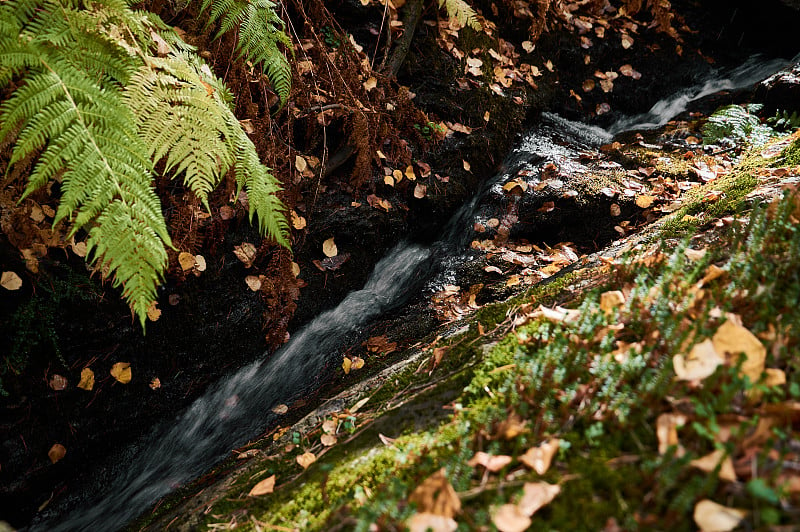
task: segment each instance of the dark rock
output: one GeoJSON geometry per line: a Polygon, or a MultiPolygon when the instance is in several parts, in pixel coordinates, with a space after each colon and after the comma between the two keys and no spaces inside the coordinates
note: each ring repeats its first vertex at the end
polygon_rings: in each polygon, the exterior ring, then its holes
{"type": "Polygon", "coordinates": [[[796,63],[780,71],[759,83],[755,93],[755,101],[763,103],[767,112],[773,112],[777,110],[796,111],[800,110],[800,63],[796,63]]]}

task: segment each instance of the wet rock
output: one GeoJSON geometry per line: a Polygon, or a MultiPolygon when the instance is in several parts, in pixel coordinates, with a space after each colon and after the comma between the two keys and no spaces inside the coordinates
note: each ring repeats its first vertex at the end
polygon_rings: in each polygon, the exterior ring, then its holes
{"type": "Polygon", "coordinates": [[[780,71],[759,83],[755,95],[755,100],[764,104],[767,111],[772,112],[778,110],[795,111],[800,110],[800,63],[794,63],[794,64],[780,71]]]}

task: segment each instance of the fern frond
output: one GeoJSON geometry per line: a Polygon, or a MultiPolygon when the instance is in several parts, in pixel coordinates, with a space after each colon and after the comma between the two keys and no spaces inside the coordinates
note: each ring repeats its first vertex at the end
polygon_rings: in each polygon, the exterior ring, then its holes
{"type": "Polygon", "coordinates": [[[464,0],[439,0],[439,8],[445,7],[449,18],[457,20],[460,25],[464,27],[468,26],[479,32],[482,28],[477,14],[471,6],[464,0]]]}
{"type": "Polygon", "coordinates": [[[260,65],[281,100],[281,108],[287,101],[291,87],[291,71],[289,62],[278,46],[282,45],[288,50],[293,51],[290,39],[285,31],[285,25],[275,11],[275,3],[269,0],[203,0],[200,11],[208,13],[209,25],[219,21],[221,27],[216,37],[234,30],[238,30],[237,49],[239,56],[256,65],[260,65]]]}
{"type": "Polygon", "coordinates": [[[125,96],[128,107],[136,110],[135,120],[139,133],[147,148],[147,153],[155,163],[166,158],[166,170],[176,175],[183,175],[184,182],[208,208],[208,194],[214,189],[233,163],[234,149],[227,116],[230,111],[215,95],[215,89],[201,78],[199,70],[192,65],[188,56],[178,54],[165,58],[151,58],[148,65],[142,67],[126,89],[125,96]]]}

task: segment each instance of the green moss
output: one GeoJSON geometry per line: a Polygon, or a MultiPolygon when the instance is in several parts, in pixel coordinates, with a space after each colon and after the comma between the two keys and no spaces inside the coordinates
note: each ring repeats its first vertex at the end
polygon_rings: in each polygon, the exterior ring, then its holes
{"type": "Polygon", "coordinates": [[[783,157],[779,162],[781,162],[785,165],[790,166],[796,166],[800,165],[800,138],[793,141],[791,145],[784,150],[783,157]]]}

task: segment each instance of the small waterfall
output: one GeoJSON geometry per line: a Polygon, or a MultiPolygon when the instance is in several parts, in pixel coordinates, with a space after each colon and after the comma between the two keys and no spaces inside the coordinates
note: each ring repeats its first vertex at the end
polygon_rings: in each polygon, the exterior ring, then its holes
{"type": "MultiPolygon", "coordinates": [[[[50,509],[50,522],[32,525],[34,530],[70,531],[75,530],[108,531],[120,528],[161,497],[205,472],[235,449],[260,433],[277,418],[270,410],[281,403],[289,403],[314,389],[319,376],[331,365],[338,365],[340,346],[347,337],[383,313],[400,305],[419,290],[444,262],[460,259],[459,255],[473,235],[472,226],[484,194],[516,174],[520,168],[553,159],[567,165],[584,149],[610,141],[613,135],[626,130],[658,127],[683,110],[692,101],[720,90],[749,86],[784,66],[786,61],[767,61],[755,58],[715,80],[708,81],[659,102],[648,113],[619,120],[608,131],[546,113],[541,124],[523,137],[504,163],[505,170],[487,182],[483,191],[464,204],[444,228],[442,238],[429,248],[403,242],[391,250],[377,264],[363,289],[351,293],[335,308],[324,312],[308,324],[266,362],[255,362],[222,379],[163,430],[154,433],[127,451],[129,468],[107,484],[104,494],[71,515],[58,517],[58,509],[50,509]]],[[[89,498],[85,493],[74,496],[85,504],[89,498]]]]}

